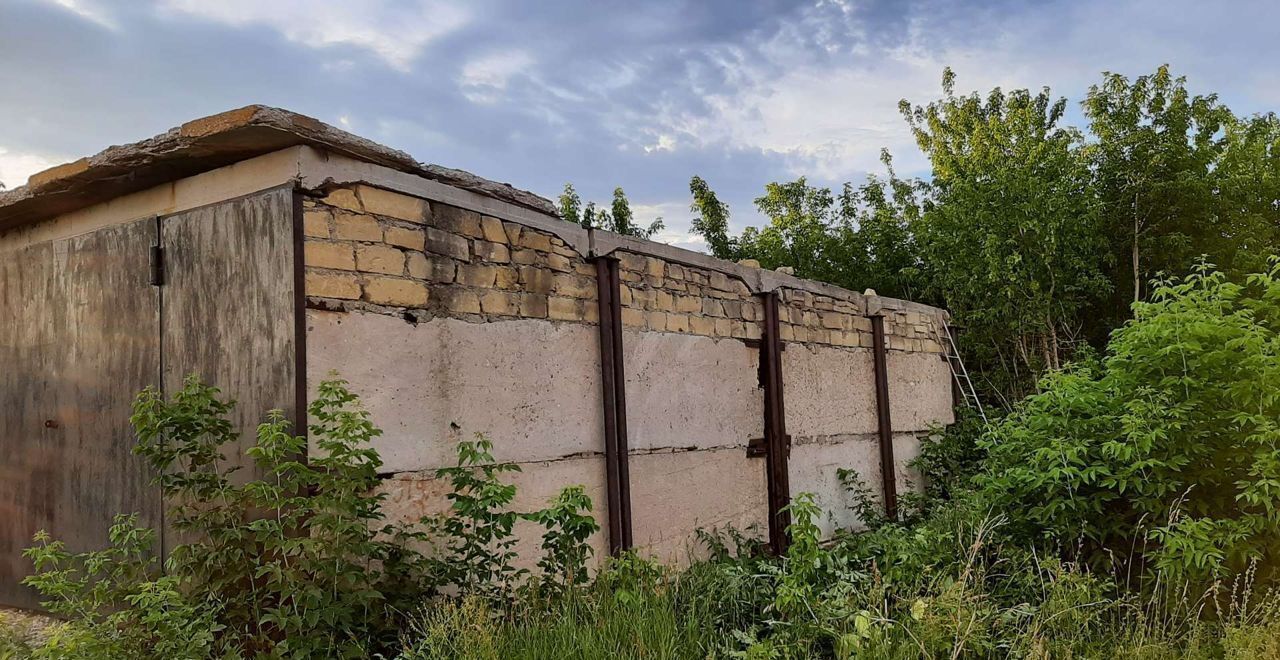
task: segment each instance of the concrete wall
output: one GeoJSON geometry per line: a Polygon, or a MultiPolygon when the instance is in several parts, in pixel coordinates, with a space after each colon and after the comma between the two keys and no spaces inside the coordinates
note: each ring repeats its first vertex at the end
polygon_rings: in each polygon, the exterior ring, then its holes
{"type": "MultiPolygon", "coordinates": [[[[0,234],[0,253],[156,214],[169,214],[291,182],[304,189],[306,373],[311,388],[335,371],[352,384],[384,434],[374,443],[383,456],[388,513],[395,519],[415,519],[448,505],[433,470],[453,462],[456,441],[481,432],[494,441],[496,458],[520,464],[518,508],[537,508],[568,484],[584,484],[603,528],[606,524],[596,281],[591,255],[608,254],[620,259],[634,538],[641,551],[678,563],[696,551],[695,531],[730,526],[763,537],[767,528],[764,459],[746,456],[747,444],[763,435],[763,396],[758,379],[762,308],[757,294],[768,289],[780,292],[787,427],[794,441],[789,464],[792,492],[812,491],[827,513],[823,529],[858,526],[836,472],[853,468],[876,490],[880,482],[868,314],[885,315],[899,486],[908,487],[907,463],[918,451],[917,435],[933,424],[951,422],[950,374],[936,336],[941,310],[843,290],[631,238],[584,230],[544,215],[411,175],[307,147],[294,147],[182,179],[0,234]]],[[[535,556],[537,531],[523,526],[521,549],[535,556]]],[[[592,540],[600,558],[608,544],[603,533],[592,540]]]]}
{"type": "MultiPolygon", "coordinates": [[[[497,459],[519,463],[520,507],[535,508],[569,484],[585,485],[603,529],[606,523],[596,277],[588,255],[544,229],[366,185],[321,189],[305,206],[307,309],[307,373],[312,387],[334,370],[349,381],[385,434],[375,442],[385,462],[388,509],[394,519],[415,519],[445,507],[443,485],[434,481],[433,470],[452,463],[456,439],[484,432],[494,443],[497,459]]],[[[687,259],[641,242],[620,241],[613,255],[619,259],[629,432],[633,535],[640,551],[677,563],[697,553],[696,530],[730,526],[763,537],[768,529],[764,458],[747,456],[747,445],[763,435],[763,395],[759,382],[759,347],[763,310],[756,292],[764,275],[743,278],[743,267],[698,256],[687,259]]],[[[939,310],[796,281],[780,290],[787,427],[795,442],[790,457],[791,492],[812,491],[827,513],[825,530],[859,525],[837,475],[841,468],[855,469],[876,490],[880,483],[869,312],[884,314],[889,343],[889,371],[900,487],[908,487],[906,463],[917,453],[916,434],[936,423],[951,422],[950,373],[935,337],[939,310]]],[[[537,531],[525,528],[521,546],[536,555],[537,531]]],[[[607,545],[603,532],[593,539],[599,557],[607,545]]]]}
{"type": "MultiPolygon", "coordinates": [[[[861,524],[851,509],[853,502],[847,489],[837,475],[841,469],[852,471],[882,499],[882,479],[878,440],[873,355],[871,349],[788,343],[782,359],[788,432],[792,435],[794,447],[788,465],[792,492],[812,492],[818,505],[828,513],[821,526],[828,534],[837,527],[856,528],[861,524]]],[[[891,416],[895,433],[895,480],[899,491],[921,488],[920,479],[907,465],[919,453],[916,438],[932,426],[953,422],[950,367],[935,353],[892,351],[886,356],[891,416]]]]}
{"type": "Polygon", "coordinates": [[[373,444],[380,452],[388,473],[428,470],[453,463],[456,438],[481,432],[493,440],[495,457],[503,461],[526,462],[555,460],[597,452],[602,421],[596,332],[588,326],[523,320],[489,323],[474,323],[442,317],[414,324],[395,317],[363,312],[346,313],[308,310],[308,383],[318,383],[334,370],[351,383],[384,432],[373,444]]]}

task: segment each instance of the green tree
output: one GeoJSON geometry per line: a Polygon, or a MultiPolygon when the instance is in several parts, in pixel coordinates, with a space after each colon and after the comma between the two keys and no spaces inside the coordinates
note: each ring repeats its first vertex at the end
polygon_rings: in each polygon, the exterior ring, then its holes
{"type": "Polygon", "coordinates": [[[1280,121],[1273,112],[1244,119],[1229,117],[1224,127],[1224,146],[1210,174],[1214,193],[1215,230],[1209,234],[1200,249],[1234,279],[1239,280],[1244,273],[1257,272],[1264,268],[1270,255],[1280,253],[1280,179],[1280,121]]]}
{"type": "Polygon", "coordinates": [[[884,295],[913,299],[924,296],[918,251],[912,228],[919,221],[922,210],[921,204],[928,191],[928,185],[917,179],[908,180],[899,178],[893,168],[890,154],[886,150],[880,155],[888,176],[868,175],[867,181],[855,189],[847,182],[841,194],[840,207],[846,238],[851,244],[847,250],[854,262],[862,266],[853,274],[861,284],[850,282],[850,288],[869,287],[884,295]]]}
{"type": "Polygon", "coordinates": [[[691,178],[689,186],[693,199],[690,209],[696,216],[692,221],[692,233],[704,236],[713,256],[724,259],[739,260],[739,248],[735,239],[729,235],[729,206],[720,200],[704,179],[696,175],[691,178]]]}
{"type": "Polygon", "coordinates": [[[599,208],[595,202],[588,202],[584,207],[581,199],[571,184],[566,183],[563,191],[558,200],[558,210],[562,219],[590,228],[595,227],[625,235],[646,239],[650,239],[665,227],[660,217],[646,227],[636,223],[628,198],[621,187],[615,188],[609,209],[599,208]]]}
{"type": "Polygon", "coordinates": [[[584,226],[590,226],[590,222],[584,222],[584,218],[582,212],[582,202],[580,197],[574,188],[571,183],[566,183],[562,193],[559,197],[558,202],[558,208],[561,218],[566,221],[576,224],[580,224],[584,226]]]}
{"type": "Polygon", "coordinates": [[[1216,95],[1190,95],[1183,77],[1174,77],[1166,64],[1153,73],[1131,80],[1119,74],[1105,73],[1103,83],[1091,87],[1082,105],[1095,139],[1088,149],[1095,176],[1095,183],[1105,234],[1111,239],[1115,263],[1116,300],[1112,310],[1122,316],[1128,313],[1127,301],[1142,300],[1142,283],[1161,272],[1183,272],[1214,243],[1215,223],[1212,170],[1224,147],[1222,129],[1230,120],[1230,111],[1218,103],[1216,95]]]}
{"type": "Polygon", "coordinates": [[[1053,100],[1047,88],[1040,92],[992,90],[984,99],[976,93],[961,97],[954,94],[954,76],[948,68],[943,74],[944,99],[914,108],[905,99],[900,106],[921,150],[929,157],[933,173],[930,202],[913,228],[931,292],[967,327],[966,343],[992,393],[1015,399],[1029,391],[1039,373],[1060,366],[1072,342],[1082,334],[1085,307],[1110,287],[1101,270],[1102,245],[1095,205],[1091,200],[1090,173],[1079,130],[1058,125],[1066,108],[1066,99],[1053,100]]]}
{"type": "Polygon", "coordinates": [[[728,236],[729,209],[700,177],[694,176],[689,185],[693,199],[690,210],[700,215],[692,221],[693,231],[705,237],[714,256],[733,260],[755,259],[765,268],[791,267],[798,276],[826,281],[855,290],[873,288],[883,295],[909,297],[918,289],[920,273],[909,225],[919,216],[923,182],[898,179],[886,151],[882,158],[887,170],[887,177],[872,175],[858,188],[846,182],[837,196],[828,188],[813,186],[803,177],[793,182],[767,184],[765,194],[755,200],[758,210],[770,220],[764,227],[748,227],[737,237],[728,236]]]}
{"type": "Polygon", "coordinates": [[[620,234],[642,238],[649,239],[664,228],[664,223],[660,217],[646,227],[636,224],[629,202],[622,188],[618,187],[614,189],[611,207],[611,214],[605,217],[606,222],[601,224],[607,229],[620,234]]]}
{"type": "Polygon", "coordinates": [[[833,281],[840,263],[835,253],[837,246],[833,230],[837,216],[834,206],[835,198],[829,189],[809,185],[805,177],[801,177],[795,181],[783,183],[774,182],[766,185],[765,194],[755,200],[756,208],[770,220],[763,228],[748,227],[740,238],[743,254],[760,261],[762,267],[772,269],[789,265],[798,276],[833,281]]]}
{"type": "Polygon", "coordinates": [[[995,499],[991,506],[1010,515],[1015,526],[1035,537],[1065,539],[1080,536],[1081,549],[1098,562],[1146,561],[1174,574],[1215,575],[1244,570],[1256,560],[1263,580],[1273,578],[1280,567],[1280,448],[1280,400],[1274,393],[1280,382],[1280,262],[1274,259],[1267,269],[1235,283],[1205,264],[1184,279],[1153,281],[1150,301],[1133,304],[1135,318],[1113,333],[1105,357],[1047,377],[1040,392],[1019,404],[983,441],[992,462],[979,482],[995,499]]]}

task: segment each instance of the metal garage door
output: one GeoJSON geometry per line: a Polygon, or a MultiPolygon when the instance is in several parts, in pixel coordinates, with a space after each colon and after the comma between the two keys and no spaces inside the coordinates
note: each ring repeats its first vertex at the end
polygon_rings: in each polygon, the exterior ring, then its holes
{"type": "Polygon", "coordinates": [[[44,529],[66,541],[71,551],[104,547],[109,521],[117,512],[138,512],[142,524],[157,525],[160,518],[159,494],[150,486],[143,461],[132,455],[133,437],[128,421],[131,402],[142,388],[158,384],[160,359],[159,338],[159,291],[149,283],[149,253],[156,240],[157,221],[149,219],[6,253],[0,261],[0,531],[0,603],[35,607],[35,594],[18,583],[31,569],[21,552],[37,530],[44,529]]]}
{"type": "MultiPolygon", "coordinates": [[[[295,260],[294,192],[282,188],[166,217],[147,219],[5,253],[0,260],[0,604],[35,607],[36,595],[18,583],[32,568],[21,552],[36,531],[44,528],[75,551],[104,547],[110,518],[117,513],[139,513],[141,523],[164,530],[160,499],[141,460],[132,455],[134,436],[128,422],[132,400],[141,389],[152,384],[170,393],[180,387],[183,375],[194,372],[239,402],[237,420],[248,430],[240,448],[224,450],[230,464],[252,465],[242,453],[264,411],[277,407],[294,417],[300,388],[296,364],[299,333],[295,260]],[[151,254],[153,246],[163,246],[161,285],[152,285],[151,254]]],[[[161,538],[166,548],[174,539],[161,538]]]]}

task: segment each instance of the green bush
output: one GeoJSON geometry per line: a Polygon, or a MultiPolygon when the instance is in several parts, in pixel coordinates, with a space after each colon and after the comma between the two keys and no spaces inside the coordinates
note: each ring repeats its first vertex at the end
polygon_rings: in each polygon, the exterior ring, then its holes
{"type": "Polygon", "coordinates": [[[1040,384],[1041,392],[1025,400],[982,440],[992,459],[980,485],[999,510],[1009,513],[1018,532],[1064,546],[1077,545],[1094,564],[1153,566],[1173,576],[1210,577],[1239,572],[1258,561],[1267,576],[1274,572],[1280,540],[1280,304],[1280,261],[1267,272],[1253,275],[1241,286],[1204,266],[1185,279],[1158,282],[1151,302],[1134,304],[1135,318],[1113,334],[1105,356],[1051,375],[1040,384]]]}
{"type": "Polygon", "coordinates": [[[234,478],[222,451],[238,442],[241,434],[227,419],[235,403],[221,399],[218,391],[190,377],[169,402],[151,388],[137,398],[132,419],[139,438],[136,450],[151,466],[166,503],[168,529],[181,542],[171,550],[162,571],[154,553],[155,532],[137,525],[136,516],[118,516],[105,550],[74,554],[42,531],[27,552],[37,571],[24,581],[42,593],[46,608],[70,620],[33,654],[49,658],[361,658],[394,652],[411,617],[443,591],[493,599],[524,573],[511,567],[514,521],[523,517],[544,525],[545,567],[571,562],[573,569],[544,579],[565,589],[583,582],[582,568],[592,553],[585,540],[597,529],[581,487],[565,489],[547,509],[525,514],[509,510],[516,491],[499,478],[516,467],[493,462],[488,439],[459,444],[459,463],[436,474],[453,485],[448,513],[412,524],[387,524],[381,511],[380,458],[368,443],[380,434],[342,381],[324,381],[309,409],[311,452],[306,437],[292,435],[282,413],[274,410],[258,428],[256,445],[247,450],[261,476],[247,480],[234,478]],[[417,550],[424,542],[438,547],[428,556],[417,550]]]}

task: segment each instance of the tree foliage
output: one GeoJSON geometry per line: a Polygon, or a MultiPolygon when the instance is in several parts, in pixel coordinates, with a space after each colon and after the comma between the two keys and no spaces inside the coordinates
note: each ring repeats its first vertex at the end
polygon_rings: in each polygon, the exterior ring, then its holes
{"type": "Polygon", "coordinates": [[[1039,393],[1020,403],[983,441],[993,464],[980,483],[994,498],[994,506],[1042,537],[1064,539],[1079,535],[1085,551],[1094,561],[1152,563],[1168,574],[1222,576],[1258,562],[1270,578],[1280,566],[1280,425],[1280,270],[1280,260],[1274,260],[1268,269],[1236,283],[1205,265],[1186,278],[1154,281],[1150,301],[1134,304],[1135,317],[1114,333],[1104,359],[1089,360],[1046,378],[1039,393]]]}
{"type": "Polygon", "coordinates": [[[1158,272],[1184,272],[1196,256],[1209,248],[1215,220],[1212,212],[1213,180],[1209,173],[1224,146],[1220,131],[1230,112],[1217,103],[1216,95],[1194,96],[1187,91],[1184,78],[1172,76],[1165,65],[1152,74],[1131,81],[1118,74],[1106,73],[1102,84],[1091,87],[1082,105],[1096,140],[1088,150],[1095,172],[1094,193],[1099,200],[1116,256],[1127,253],[1129,258],[1116,263],[1129,274],[1121,287],[1129,300],[1142,300],[1141,284],[1158,272]]]}
{"type": "Polygon", "coordinates": [[[755,204],[768,223],[730,235],[728,210],[699,176],[692,180],[694,231],[704,236],[713,254],[729,259],[756,259],[766,268],[793,267],[797,275],[944,306],[963,329],[961,348],[986,398],[1007,404],[1034,390],[1039,376],[1062,365],[1084,345],[1103,346],[1110,332],[1129,318],[1131,302],[1151,298],[1142,284],[1162,273],[1184,273],[1203,255],[1234,281],[1263,268],[1280,247],[1280,121],[1273,113],[1239,118],[1212,94],[1195,94],[1164,65],[1151,74],[1132,79],[1108,72],[1081,102],[1087,131],[1063,124],[1068,100],[1024,89],[956,95],[954,73],[944,70],[941,98],[918,106],[902,100],[900,109],[931,169],[928,180],[898,178],[885,154],[886,175],[871,174],[862,185],[844,184],[838,193],[804,179],[770,183],[755,204]]]}
{"type": "Polygon", "coordinates": [[[984,98],[976,94],[954,96],[952,75],[944,73],[944,99],[921,107],[900,106],[921,150],[929,157],[933,172],[929,204],[913,227],[932,299],[940,299],[969,329],[967,345],[981,363],[1001,365],[1015,382],[997,382],[997,388],[1017,396],[1016,377],[1059,367],[1065,344],[1081,336],[1084,309],[1110,286],[1101,271],[1102,245],[1096,206],[1088,196],[1089,172],[1078,130],[1060,126],[1067,100],[1053,98],[1047,88],[1037,93],[994,90],[984,98]]]}
{"type": "Polygon", "coordinates": [[[566,183],[558,202],[558,209],[562,219],[589,228],[598,228],[629,236],[648,239],[664,229],[664,223],[660,217],[645,227],[636,223],[629,201],[623,189],[619,187],[614,189],[611,203],[608,209],[600,208],[593,202],[588,202],[584,207],[580,197],[571,184],[566,183]]]}

